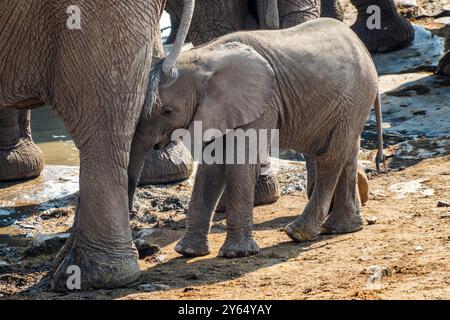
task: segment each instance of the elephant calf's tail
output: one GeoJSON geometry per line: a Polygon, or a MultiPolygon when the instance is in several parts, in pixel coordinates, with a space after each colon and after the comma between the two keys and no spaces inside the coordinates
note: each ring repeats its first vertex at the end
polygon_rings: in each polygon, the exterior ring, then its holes
{"type": "Polygon", "coordinates": [[[378,91],[376,98],[374,106],[375,106],[376,125],[377,133],[377,142],[378,150],[376,158],[376,164],[377,172],[381,174],[381,164],[385,165],[385,159],[383,151],[384,142],[383,141],[382,117],[381,103],[380,96],[379,92],[378,91]]]}

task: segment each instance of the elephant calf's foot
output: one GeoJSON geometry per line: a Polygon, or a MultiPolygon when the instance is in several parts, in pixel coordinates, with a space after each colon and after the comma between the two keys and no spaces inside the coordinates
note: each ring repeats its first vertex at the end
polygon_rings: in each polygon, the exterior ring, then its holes
{"type": "Polygon", "coordinates": [[[53,276],[53,283],[52,281],[53,290],[60,292],[64,292],[76,290],[86,290],[98,288],[104,288],[109,289],[124,286],[137,280],[140,276],[140,268],[138,264],[136,253],[130,243],[130,249],[125,251],[115,252],[113,255],[110,250],[93,251],[72,245],[70,249],[64,248],[67,253],[64,258],[60,258],[61,263],[57,266],[53,276]]]}
{"type": "Polygon", "coordinates": [[[347,214],[346,215],[342,214],[338,214],[332,211],[321,228],[321,234],[334,234],[349,233],[356,232],[362,230],[364,225],[363,218],[360,213],[355,213],[351,215],[347,214]]]}
{"type": "Polygon", "coordinates": [[[227,239],[221,248],[219,252],[219,256],[226,258],[231,258],[244,257],[254,255],[259,253],[259,247],[255,241],[252,237],[246,237],[239,239],[233,239],[227,238],[227,239]]]}
{"type": "Polygon", "coordinates": [[[175,251],[180,254],[184,256],[191,257],[204,256],[210,254],[211,250],[208,240],[202,237],[194,236],[186,236],[179,241],[175,247],[175,251]]]}
{"type": "Polygon", "coordinates": [[[285,229],[286,234],[295,242],[311,241],[316,239],[320,233],[320,226],[313,225],[308,221],[304,218],[304,214],[303,214],[291,223],[286,226],[285,229]]]}

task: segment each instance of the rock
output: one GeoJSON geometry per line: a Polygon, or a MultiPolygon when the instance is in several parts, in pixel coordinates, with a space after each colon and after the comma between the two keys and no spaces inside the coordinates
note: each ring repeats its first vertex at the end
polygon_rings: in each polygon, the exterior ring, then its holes
{"type": "Polygon", "coordinates": [[[5,261],[1,261],[0,259],[0,271],[8,268],[9,266],[9,264],[5,261]]]}
{"type": "Polygon", "coordinates": [[[163,255],[156,255],[158,256],[154,257],[155,262],[159,263],[163,263],[166,259],[167,258],[163,255]]]}
{"type": "Polygon", "coordinates": [[[377,217],[375,216],[371,216],[367,218],[366,219],[366,220],[368,224],[368,225],[372,225],[376,224],[377,220],[377,217]]]}
{"type": "Polygon", "coordinates": [[[438,200],[437,207],[450,207],[450,204],[446,201],[444,201],[440,200],[439,202],[438,200]]]}
{"type": "Polygon", "coordinates": [[[184,212],[184,211],[188,204],[187,201],[175,196],[169,196],[163,199],[159,198],[152,199],[151,202],[152,207],[158,212],[164,212],[171,211],[184,212]]]}
{"type": "Polygon", "coordinates": [[[40,216],[42,220],[48,220],[50,219],[64,217],[70,215],[72,212],[72,210],[65,208],[53,208],[43,212],[40,216]]]}
{"type": "Polygon", "coordinates": [[[24,255],[27,257],[32,257],[44,254],[53,254],[58,252],[63,246],[70,235],[69,233],[63,233],[59,234],[44,234],[36,236],[31,245],[25,252],[24,255]]]}
{"type": "Polygon", "coordinates": [[[396,4],[401,6],[405,8],[418,7],[417,0],[395,0],[395,2],[396,4]]]}
{"type": "Polygon", "coordinates": [[[442,214],[441,214],[440,218],[450,218],[450,211],[447,212],[442,214]]]}
{"type": "Polygon", "coordinates": [[[142,239],[137,239],[133,241],[139,254],[139,259],[144,259],[144,258],[153,256],[157,254],[162,250],[156,245],[151,244],[146,241],[142,239]]]}
{"type": "Polygon", "coordinates": [[[156,229],[148,228],[143,228],[145,229],[140,229],[140,230],[135,232],[133,236],[134,239],[142,239],[142,238],[150,236],[156,232],[156,229]]]}
{"type": "MultiPolygon", "coordinates": [[[[371,286],[376,285],[374,286],[380,285],[382,277],[387,277],[391,275],[391,272],[389,268],[385,266],[376,265],[372,265],[368,267],[367,267],[365,271],[365,273],[369,275],[368,279],[367,280],[369,285],[371,286]]],[[[375,287],[375,289],[380,289],[377,287],[375,287]]]]}
{"type": "Polygon", "coordinates": [[[146,283],[148,284],[142,284],[138,286],[138,288],[140,291],[151,292],[158,291],[169,290],[170,288],[170,287],[166,285],[160,284],[146,283]]]}
{"type": "Polygon", "coordinates": [[[424,248],[422,246],[418,245],[416,246],[415,246],[414,250],[415,252],[424,251],[424,248]]]}
{"type": "Polygon", "coordinates": [[[17,223],[18,226],[23,229],[27,229],[31,230],[36,229],[36,226],[29,224],[21,223],[17,223]]]}

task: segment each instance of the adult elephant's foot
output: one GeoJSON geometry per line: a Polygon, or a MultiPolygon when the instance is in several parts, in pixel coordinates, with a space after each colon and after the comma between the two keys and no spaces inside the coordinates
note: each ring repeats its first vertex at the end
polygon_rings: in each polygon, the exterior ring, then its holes
{"type": "Polygon", "coordinates": [[[344,17],[344,15],[339,3],[337,0],[321,0],[321,17],[327,17],[336,19],[340,21],[343,21],[344,17]]]}
{"type": "Polygon", "coordinates": [[[41,151],[31,140],[25,139],[20,139],[14,146],[3,148],[0,145],[0,181],[24,180],[38,177],[44,168],[44,157],[41,151]]]}
{"type": "MultiPolygon", "coordinates": [[[[260,175],[257,180],[255,188],[254,197],[254,206],[258,206],[262,205],[271,204],[277,201],[281,197],[280,185],[276,175],[272,172],[268,172],[270,173],[266,175],[260,175]]],[[[216,208],[215,212],[225,212],[226,208],[225,204],[226,202],[224,195],[222,195],[216,208]]]]}
{"type": "Polygon", "coordinates": [[[398,13],[393,0],[351,0],[351,3],[355,6],[358,11],[358,15],[355,24],[351,27],[353,30],[365,44],[369,51],[374,52],[385,52],[397,50],[406,47],[412,43],[414,39],[414,29],[409,21],[398,13]],[[380,9],[380,16],[377,20],[376,11],[367,11],[370,6],[375,6],[380,9]],[[377,26],[377,21],[380,24],[377,26]]]}
{"type": "Polygon", "coordinates": [[[86,290],[94,288],[114,288],[123,286],[133,282],[139,278],[141,273],[137,260],[137,254],[134,247],[131,242],[129,248],[124,249],[95,247],[86,245],[81,243],[79,234],[66,250],[67,253],[55,270],[53,277],[53,290],[61,292],[76,290],[86,290]]]}
{"type": "Polygon", "coordinates": [[[334,212],[332,211],[321,228],[321,234],[333,234],[350,233],[359,231],[363,229],[364,225],[363,218],[359,211],[355,211],[349,214],[345,213],[334,212]]]}
{"type": "Polygon", "coordinates": [[[219,257],[229,258],[233,258],[244,257],[254,255],[259,253],[259,248],[255,240],[251,236],[242,237],[234,238],[227,237],[225,242],[221,248],[219,252],[219,257]]]}
{"type": "Polygon", "coordinates": [[[177,243],[175,247],[175,251],[180,254],[187,257],[191,257],[204,256],[210,254],[211,251],[208,239],[204,237],[193,235],[186,235],[177,243]]]}
{"type": "Polygon", "coordinates": [[[44,168],[44,157],[40,149],[34,143],[31,138],[30,121],[30,111],[2,110],[0,116],[0,181],[6,181],[30,179],[39,176],[44,168]]]}
{"type": "Polygon", "coordinates": [[[315,224],[310,223],[306,218],[305,220],[305,214],[302,214],[294,221],[286,226],[285,229],[286,234],[295,242],[313,241],[317,238],[320,233],[320,227],[315,224]]]}
{"type": "Polygon", "coordinates": [[[188,179],[192,174],[194,166],[191,154],[181,141],[170,143],[166,148],[158,150],[152,149],[148,152],[139,183],[139,185],[144,185],[163,184],[182,181],[188,179]]]}
{"type": "Polygon", "coordinates": [[[443,75],[450,76],[450,51],[447,51],[446,53],[441,59],[438,65],[437,69],[437,73],[443,75]]]}

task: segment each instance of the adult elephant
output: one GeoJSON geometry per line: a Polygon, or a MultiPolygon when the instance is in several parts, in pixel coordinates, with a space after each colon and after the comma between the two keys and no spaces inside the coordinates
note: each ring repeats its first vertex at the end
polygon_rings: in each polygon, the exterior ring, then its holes
{"type": "MultiPolygon", "coordinates": [[[[78,7],[72,6],[73,2],[66,0],[32,1],[24,0],[1,0],[0,8],[0,113],[3,117],[19,110],[26,110],[46,104],[61,117],[80,151],[80,187],[78,204],[70,238],[58,256],[53,281],[54,289],[67,290],[66,281],[70,272],[80,271],[81,288],[112,288],[135,281],[141,275],[131,235],[127,191],[127,170],[132,142],[147,90],[154,38],[165,3],[165,0],[134,0],[124,3],[112,0],[96,1],[78,1],[78,7]],[[73,17],[81,23],[81,28],[72,28],[73,17]]],[[[193,0],[185,0],[186,7],[175,46],[159,72],[161,78],[173,83],[177,74],[174,64],[186,36],[193,10],[193,0]]],[[[11,127],[11,146],[16,143],[20,130],[11,127]]],[[[28,121],[22,121],[25,128],[28,121]]]]}
{"type": "MultiPolygon", "coordinates": [[[[195,12],[189,35],[190,40],[196,45],[210,41],[220,36],[239,30],[255,28],[255,24],[249,23],[249,17],[253,17],[257,23],[256,27],[271,28],[278,24],[274,19],[274,12],[278,9],[279,17],[279,26],[283,28],[291,27],[296,25],[321,16],[343,20],[343,14],[340,8],[338,0],[204,0],[199,0],[195,12]]],[[[409,45],[414,39],[414,31],[409,21],[401,16],[397,11],[394,0],[350,0],[358,12],[357,19],[352,28],[371,52],[384,52],[399,49],[409,45]],[[380,9],[380,28],[367,28],[367,21],[375,13],[368,8],[374,5],[380,9]]],[[[181,13],[181,0],[168,0],[167,11],[171,14],[172,22],[176,25],[180,21],[181,13]]]]}
{"type": "MultiPolygon", "coordinates": [[[[261,28],[265,29],[284,28],[290,27],[312,19],[320,17],[320,0],[228,0],[197,0],[196,7],[188,37],[191,42],[197,46],[229,33],[246,29],[256,29],[261,28]]],[[[176,25],[180,21],[182,9],[182,0],[168,0],[166,9],[171,16],[176,25]]]]}

